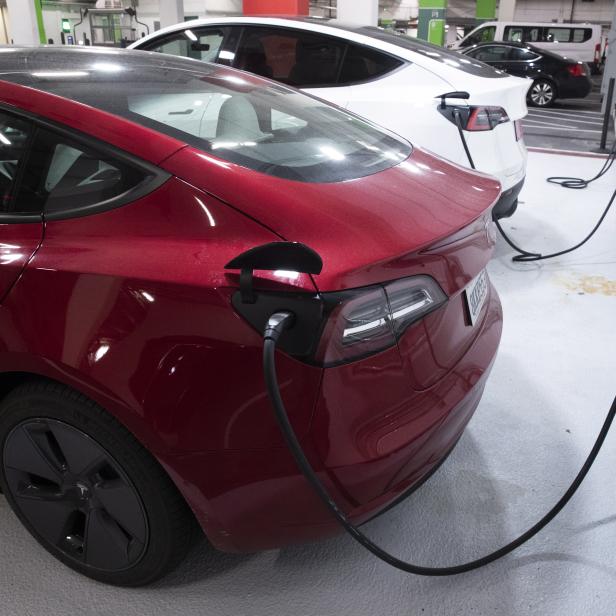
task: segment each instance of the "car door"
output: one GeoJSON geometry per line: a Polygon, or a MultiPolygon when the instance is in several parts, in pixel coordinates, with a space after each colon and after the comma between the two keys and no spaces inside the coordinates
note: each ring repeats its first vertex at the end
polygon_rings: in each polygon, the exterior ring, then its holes
{"type": "Polygon", "coordinates": [[[26,265],[40,246],[43,235],[43,224],[42,215],[36,199],[26,193],[18,194],[20,183],[30,151],[34,128],[31,122],[0,109],[0,301],[5,297],[19,277],[26,265]]]}
{"type": "Polygon", "coordinates": [[[347,44],[344,39],[296,28],[261,26],[243,26],[240,40],[233,66],[301,89],[306,92],[344,107],[348,104],[350,91],[348,87],[339,84],[339,77],[347,44]]]}
{"type": "Polygon", "coordinates": [[[506,71],[517,76],[532,78],[538,71],[538,67],[537,63],[541,61],[541,56],[530,49],[523,47],[516,47],[510,49],[509,59],[507,65],[506,71]]]}

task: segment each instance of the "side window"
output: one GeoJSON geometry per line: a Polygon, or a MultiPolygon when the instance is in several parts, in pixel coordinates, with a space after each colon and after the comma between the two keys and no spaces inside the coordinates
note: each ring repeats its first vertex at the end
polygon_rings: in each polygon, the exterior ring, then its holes
{"type": "Polygon", "coordinates": [[[365,81],[379,77],[401,66],[404,63],[398,59],[368,47],[363,47],[356,45],[349,44],[343,61],[342,68],[339,78],[339,85],[349,83],[365,81]]]}
{"type": "Polygon", "coordinates": [[[179,56],[187,57],[203,61],[212,62],[216,61],[224,40],[225,33],[223,28],[207,28],[203,29],[187,29],[173,34],[149,45],[143,47],[145,50],[179,56]]]}
{"type": "Polygon", "coordinates": [[[312,33],[282,28],[252,28],[246,27],[234,64],[237,69],[245,70],[295,86],[304,87],[334,85],[337,81],[341,61],[346,43],[341,40],[312,33]]]}
{"type": "Polygon", "coordinates": [[[546,36],[545,40],[548,42],[569,42],[571,34],[571,28],[547,28],[546,32],[546,36]]]}
{"type": "Polygon", "coordinates": [[[498,46],[489,46],[481,47],[473,53],[473,57],[480,61],[489,62],[503,62],[508,60],[509,56],[509,48],[502,46],[498,46]]]}
{"type": "Polygon", "coordinates": [[[523,28],[518,26],[506,26],[504,30],[504,35],[503,37],[504,41],[518,42],[522,42],[523,38],[523,28]]]}
{"type": "Polygon", "coordinates": [[[572,42],[579,43],[586,42],[591,38],[592,34],[592,30],[584,28],[575,28],[573,31],[573,35],[572,42]]]}
{"type": "Polygon", "coordinates": [[[108,154],[97,151],[77,141],[41,127],[37,132],[20,185],[16,206],[17,211],[43,210],[46,214],[75,210],[104,203],[114,199],[137,187],[148,178],[147,172],[117,159],[108,154]]]}
{"type": "Polygon", "coordinates": [[[494,39],[496,28],[495,26],[484,26],[476,31],[476,32],[468,36],[464,41],[464,47],[471,45],[477,44],[483,42],[492,42],[494,39]]]}
{"type": "MultiPolygon", "coordinates": [[[[0,112],[0,212],[17,212],[14,196],[17,173],[24,161],[32,128],[30,123],[19,118],[0,112]]],[[[36,210],[26,209],[27,214],[36,210]]]]}
{"type": "Polygon", "coordinates": [[[523,30],[523,42],[529,42],[529,43],[541,41],[542,39],[542,28],[536,27],[524,27],[523,30]]]}
{"type": "Polygon", "coordinates": [[[526,61],[535,60],[539,58],[540,56],[528,49],[520,48],[511,48],[510,51],[509,59],[513,61],[526,61]]]}

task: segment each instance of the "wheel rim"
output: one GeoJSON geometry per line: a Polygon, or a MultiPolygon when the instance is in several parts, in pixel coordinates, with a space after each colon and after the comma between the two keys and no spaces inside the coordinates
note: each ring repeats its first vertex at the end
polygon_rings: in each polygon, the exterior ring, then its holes
{"type": "Polygon", "coordinates": [[[533,103],[540,106],[544,106],[548,104],[552,101],[554,94],[553,88],[549,83],[545,82],[540,82],[535,84],[534,84],[531,90],[531,99],[533,103]]]}
{"type": "Polygon", "coordinates": [[[145,511],[138,493],[120,466],[106,450],[85,433],[61,421],[41,418],[22,422],[15,427],[5,440],[3,458],[7,487],[14,505],[43,541],[78,563],[103,571],[120,571],[134,566],[141,558],[147,545],[149,532],[145,511]]]}

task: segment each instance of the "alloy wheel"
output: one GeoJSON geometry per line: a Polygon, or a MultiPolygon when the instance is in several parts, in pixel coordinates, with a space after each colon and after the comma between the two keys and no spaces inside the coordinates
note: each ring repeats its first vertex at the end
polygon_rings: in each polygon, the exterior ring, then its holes
{"type": "Polygon", "coordinates": [[[139,495],[122,469],[109,453],[85,432],[58,420],[43,418],[26,420],[14,427],[5,440],[3,455],[4,470],[10,495],[18,511],[27,521],[41,540],[78,563],[102,571],[121,571],[135,565],[141,558],[147,546],[149,532],[146,514],[139,495]]]}
{"type": "Polygon", "coordinates": [[[539,81],[534,83],[530,91],[531,102],[537,106],[547,106],[554,100],[554,89],[552,85],[545,81],[539,81]]]}

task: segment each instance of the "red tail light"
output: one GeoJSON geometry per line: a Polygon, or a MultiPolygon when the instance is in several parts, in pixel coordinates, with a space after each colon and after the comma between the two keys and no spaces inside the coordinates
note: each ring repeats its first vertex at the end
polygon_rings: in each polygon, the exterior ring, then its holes
{"type": "Polygon", "coordinates": [[[320,365],[329,366],[347,362],[376,353],[394,345],[408,327],[443,304],[448,299],[435,280],[428,276],[420,275],[389,283],[384,286],[375,286],[337,294],[322,294],[326,301],[335,301],[337,304],[330,314],[324,329],[315,358],[320,365]]]}
{"type": "Polygon", "coordinates": [[[576,63],[567,65],[567,70],[571,76],[576,77],[580,77],[586,75],[586,72],[583,63],[576,63]]]}
{"type": "Polygon", "coordinates": [[[486,107],[473,107],[469,107],[469,113],[464,128],[468,131],[487,131],[492,130],[498,125],[509,121],[509,117],[503,108],[490,106],[486,107]]]}

